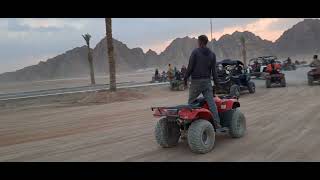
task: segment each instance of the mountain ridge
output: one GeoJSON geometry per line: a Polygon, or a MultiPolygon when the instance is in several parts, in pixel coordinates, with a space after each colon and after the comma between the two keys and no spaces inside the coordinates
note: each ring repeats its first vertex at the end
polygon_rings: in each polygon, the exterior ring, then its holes
{"type": "MultiPolygon", "coordinates": [[[[240,37],[244,36],[246,40],[247,52],[248,59],[259,56],[268,55],[275,55],[283,57],[310,54],[310,58],[315,53],[320,52],[320,20],[316,19],[306,19],[299,22],[284,32],[277,40],[273,42],[262,38],[249,31],[236,31],[231,34],[226,34],[220,37],[218,40],[214,39],[208,43],[208,47],[215,52],[218,60],[226,58],[241,59],[241,52],[240,37]]],[[[197,48],[197,39],[187,36],[174,39],[160,54],[150,49],[145,54],[140,47],[130,48],[124,43],[113,38],[117,72],[126,72],[149,67],[156,67],[160,68],[165,66],[170,63],[177,66],[188,64],[188,59],[193,49],[197,48]]],[[[64,53],[58,55],[45,61],[40,61],[37,65],[28,66],[13,72],[7,72],[0,75],[0,82],[38,80],[74,77],[84,76],[88,76],[89,72],[87,57],[87,49],[85,45],[68,50],[64,53]]],[[[108,72],[107,53],[107,47],[105,38],[102,38],[93,49],[94,69],[96,74],[104,74],[108,72]]]]}

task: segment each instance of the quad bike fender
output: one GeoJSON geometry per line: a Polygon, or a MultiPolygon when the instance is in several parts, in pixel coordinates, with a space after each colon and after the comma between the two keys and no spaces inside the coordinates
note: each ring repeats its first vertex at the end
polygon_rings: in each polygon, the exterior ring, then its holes
{"type": "Polygon", "coordinates": [[[179,112],[179,117],[182,119],[193,121],[194,120],[201,119],[212,120],[213,115],[212,114],[209,109],[204,108],[200,108],[198,109],[194,109],[190,110],[184,109],[179,112]]]}
{"type": "Polygon", "coordinates": [[[312,70],[308,71],[308,75],[312,76],[316,75],[320,75],[320,68],[316,68],[314,69],[310,69],[312,70]]]}
{"type": "Polygon", "coordinates": [[[218,97],[215,97],[215,100],[217,108],[219,113],[221,112],[225,112],[232,109],[239,107],[240,107],[240,104],[237,99],[222,99],[218,97]]]}
{"type": "MultiPolygon", "coordinates": [[[[213,119],[213,116],[210,110],[209,109],[208,104],[206,103],[203,108],[195,109],[191,110],[193,111],[187,110],[181,110],[179,113],[179,117],[183,119],[190,120],[202,119],[211,120],[213,119]]],[[[228,112],[237,108],[240,107],[240,104],[237,99],[220,99],[219,97],[215,97],[215,101],[217,108],[219,114],[222,113],[228,112]]]]}
{"type": "Polygon", "coordinates": [[[223,112],[219,112],[221,126],[224,127],[230,127],[231,123],[231,121],[233,114],[235,111],[235,109],[231,109],[223,112]]]}

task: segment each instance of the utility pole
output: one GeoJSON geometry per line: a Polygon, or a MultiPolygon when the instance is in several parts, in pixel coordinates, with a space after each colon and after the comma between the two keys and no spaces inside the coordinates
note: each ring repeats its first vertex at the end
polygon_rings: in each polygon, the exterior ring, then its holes
{"type": "Polygon", "coordinates": [[[213,48],[212,35],[212,18],[210,18],[210,22],[211,36],[211,44],[212,48],[211,46],[213,52],[213,48]]]}

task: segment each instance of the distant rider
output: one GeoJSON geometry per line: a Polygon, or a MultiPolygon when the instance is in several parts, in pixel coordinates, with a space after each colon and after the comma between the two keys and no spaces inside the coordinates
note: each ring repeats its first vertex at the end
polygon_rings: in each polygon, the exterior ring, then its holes
{"type": "Polygon", "coordinates": [[[256,60],[255,59],[253,66],[253,71],[255,72],[259,72],[260,70],[260,65],[258,61],[256,60]]]}
{"type": "Polygon", "coordinates": [[[157,68],[155,71],[155,80],[158,80],[159,78],[159,72],[157,68]]]}
{"type": "Polygon", "coordinates": [[[275,62],[275,60],[271,60],[269,64],[267,65],[267,69],[266,71],[270,74],[276,74],[280,72],[281,66],[280,64],[275,62]]]}
{"type": "Polygon", "coordinates": [[[287,64],[290,65],[292,64],[292,62],[289,56],[287,59],[287,64]]]}
{"type": "Polygon", "coordinates": [[[164,70],[162,73],[162,80],[165,81],[166,79],[166,72],[164,70]]]}
{"type": "Polygon", "coordinates": [[[184,78],[186,74],[187,70],[186,66],[184,64],[181,69],[181,74],[182,78],[184,78]]]}
{"type": "Polygon", "coordinates": [[[181,73],[177,70],[175,73],[175,80],[180,81],[182,80],[181,75],[181,73]]]}
{"type": "Polygon", "coordinates": [[[317,55],[314,55],[313,60],[310,64],[311,67],[320,67],[320,60],[319,60],[317,55]]]}
{"type": "Polygon", "coordinates": [[[170,63],[168,66],[167,76],[170,82],[171,81],[172,81],[174,77],[174,73],[172,68],[170,63]]]}

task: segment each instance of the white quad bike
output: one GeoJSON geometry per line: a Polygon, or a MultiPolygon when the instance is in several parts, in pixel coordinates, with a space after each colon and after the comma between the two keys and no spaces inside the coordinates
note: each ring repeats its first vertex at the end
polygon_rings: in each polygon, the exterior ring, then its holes
{"type": "Polygon", "coordinates": [[[266,73],[267,75],[266,71],[267,65],[261,65],[260,68],[259,72],[253,72],[252,68],[250,65],[248,68],[248,72],[251,76],[255,76],[255,78],[260,78],[265,79],[266,73]]]}

